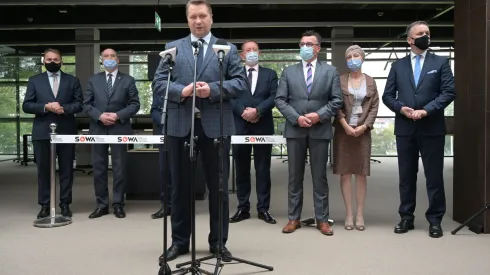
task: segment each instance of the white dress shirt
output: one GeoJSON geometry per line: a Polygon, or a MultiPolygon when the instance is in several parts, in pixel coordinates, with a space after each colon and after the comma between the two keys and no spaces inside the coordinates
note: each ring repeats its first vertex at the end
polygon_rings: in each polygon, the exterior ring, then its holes
{"type": "Polygon", "coordinates": [[[255,69],[252,72],[252,82],[251,91],[252,95],[254,94],[256,87],[258,78],[258,74],[259,66],[257,63],[256,65],[252,67],[247,66],[247,65],[245,66],[247,78],[248,80],[249,69],[251,68],[255,69]]]}
{"type": "Polygon", "coordinates": [[[311,63],[312,75],[312,84],[314,79],[316,67],[317,61],[317,59],[316,59],[311,62],[307,62],[303,60],[302,60],[304,76],[305,83],[306,83],[308,68],[307,64],[310,63],[311,63]]]}
{"type": "MultiPolygon", "coordinates": [[[[203,44],[203,60],[204,60],[208,47],[210,43],[211,36],[212,36],[211,32],[205,36],[201,38],[205,41],[203,44]]],[[[191,42],[198,41],[200,38],[197,37],[192,34],[191,35],[191,42]]]]}
{"type": "Polygon", "coordinates": [[[118,69],[117,69],[112,72],[105,71],[106,75],[106,83],[108,82],[109,76],[107,75],[111,74],[112,76],[111,75],[112,79],[112,87],[114,87],[115,82],[118,71],[118,69]]]}
{"type": "MultiPolygon", "coordinates": [[[[410,53],[412,68],[413,72],[415,72],[416,56],[416,54],[411,51],[410,53]]],[[[427,50],[426,50],[421,54],[420,61],[420,69],[422,70],[424,64],[426,53],[427,55],[427,50]]]]}

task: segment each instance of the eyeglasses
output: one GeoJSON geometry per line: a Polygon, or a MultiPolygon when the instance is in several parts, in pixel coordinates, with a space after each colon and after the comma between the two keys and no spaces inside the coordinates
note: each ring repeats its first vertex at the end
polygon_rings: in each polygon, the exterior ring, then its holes
{"type": "Polygon", "coordinates": [[[306,46],[308,47],[319,46],[319,44],[317,44],[309,42],[305,43],[301,42],[299,44],[300,47],[306,46]]]}

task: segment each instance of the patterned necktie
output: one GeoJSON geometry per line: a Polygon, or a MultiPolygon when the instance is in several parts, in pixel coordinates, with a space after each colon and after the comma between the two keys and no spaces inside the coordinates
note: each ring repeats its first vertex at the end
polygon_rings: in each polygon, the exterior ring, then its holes
{"type": "Polygon", "coordinates": [[[421,62],[420,64],[421,55],[416,55],[416,59],[414,71],[414,79],[415,85],[417,88],[419,80],[421,72],[421,62]]]}
{"type": "Polygon", "coordinates": [[[202,46],[199,49],[199,51],[197,57],[197,74],[198,72],[198,75],[201,70],[202,65],[204,56],[204,45],[205,41],[202,39],[200,39],[198,40],[202,42],[202,46]]]}
{"type": "Polygon", "coordinates": [[[109,98],[112,95],[113,91],[112,78],[112,74],[108,74],[107,87],[107,91],[109,98]]]}
{"type": "Polygon", "coordinates": [[[306,84],[308,92],[308,95],[311,91],[312,81],[312,64],[310,63],[308,63],[307,66],[308,67],[306,80],[306,84]]]}
{"type": "Polygon", "coordinates": [[[58,75],[56,74],[51,75],[53,76],[53,93],[55,97],[57,97],[59,86],[58,75]]]}
{"type": "Polygon", "coordinates": [[[253,85],[252,87],[253,79],[253,74],[252,72],[256,70],[253,68],[249,68],[248,71],[249,72],[248,75],[248,79],[250,86],[250,90],[252,93],[252,95],[254,91],[253,90],[253,85]]]}

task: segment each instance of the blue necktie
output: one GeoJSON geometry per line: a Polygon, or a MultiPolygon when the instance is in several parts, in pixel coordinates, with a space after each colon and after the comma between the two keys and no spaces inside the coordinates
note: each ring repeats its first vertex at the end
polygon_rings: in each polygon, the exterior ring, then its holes
{"type": "Polygon", "coordinates": [[[312,64],[310,63],[308,63],[307,66],[308,67],[307,74],[306,82],[308,93],[308,95],[311,91],[312,83],[312,64]]]}
{"type": "Polygon", "coordinates": [[[113,92],[112,78],[112,74],[108,74],[107,87],[107,92],[109,97],[111,97],[111,96],[113,92]]]}
{"type": "Polygon", "coordinates": [[[415,85],[417,88],[419,80],[421,72],[421,66],[420,61],[421,55],[416,55],[416,59],[414,71],[414,79],[415,85]]]}

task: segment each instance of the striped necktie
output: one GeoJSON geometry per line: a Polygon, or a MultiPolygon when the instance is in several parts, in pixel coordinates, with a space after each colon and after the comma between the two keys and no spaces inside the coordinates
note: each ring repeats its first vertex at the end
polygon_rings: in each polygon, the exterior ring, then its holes
{"type": "Polygon", "coordinates": [[[308,95],[311,91],[312,83],[313,76],[312,78],[312,64],[310,63],[308,63],[307,66],[308,67],[306,80],[306,84],[308,92],[308,95]]]}
{"type": "Polygon", "coordinates": [[[112,78],[112,74],[108,74],[107,87],[107,91],[109,98],[112,95],[113,91],[112,78]]]}

